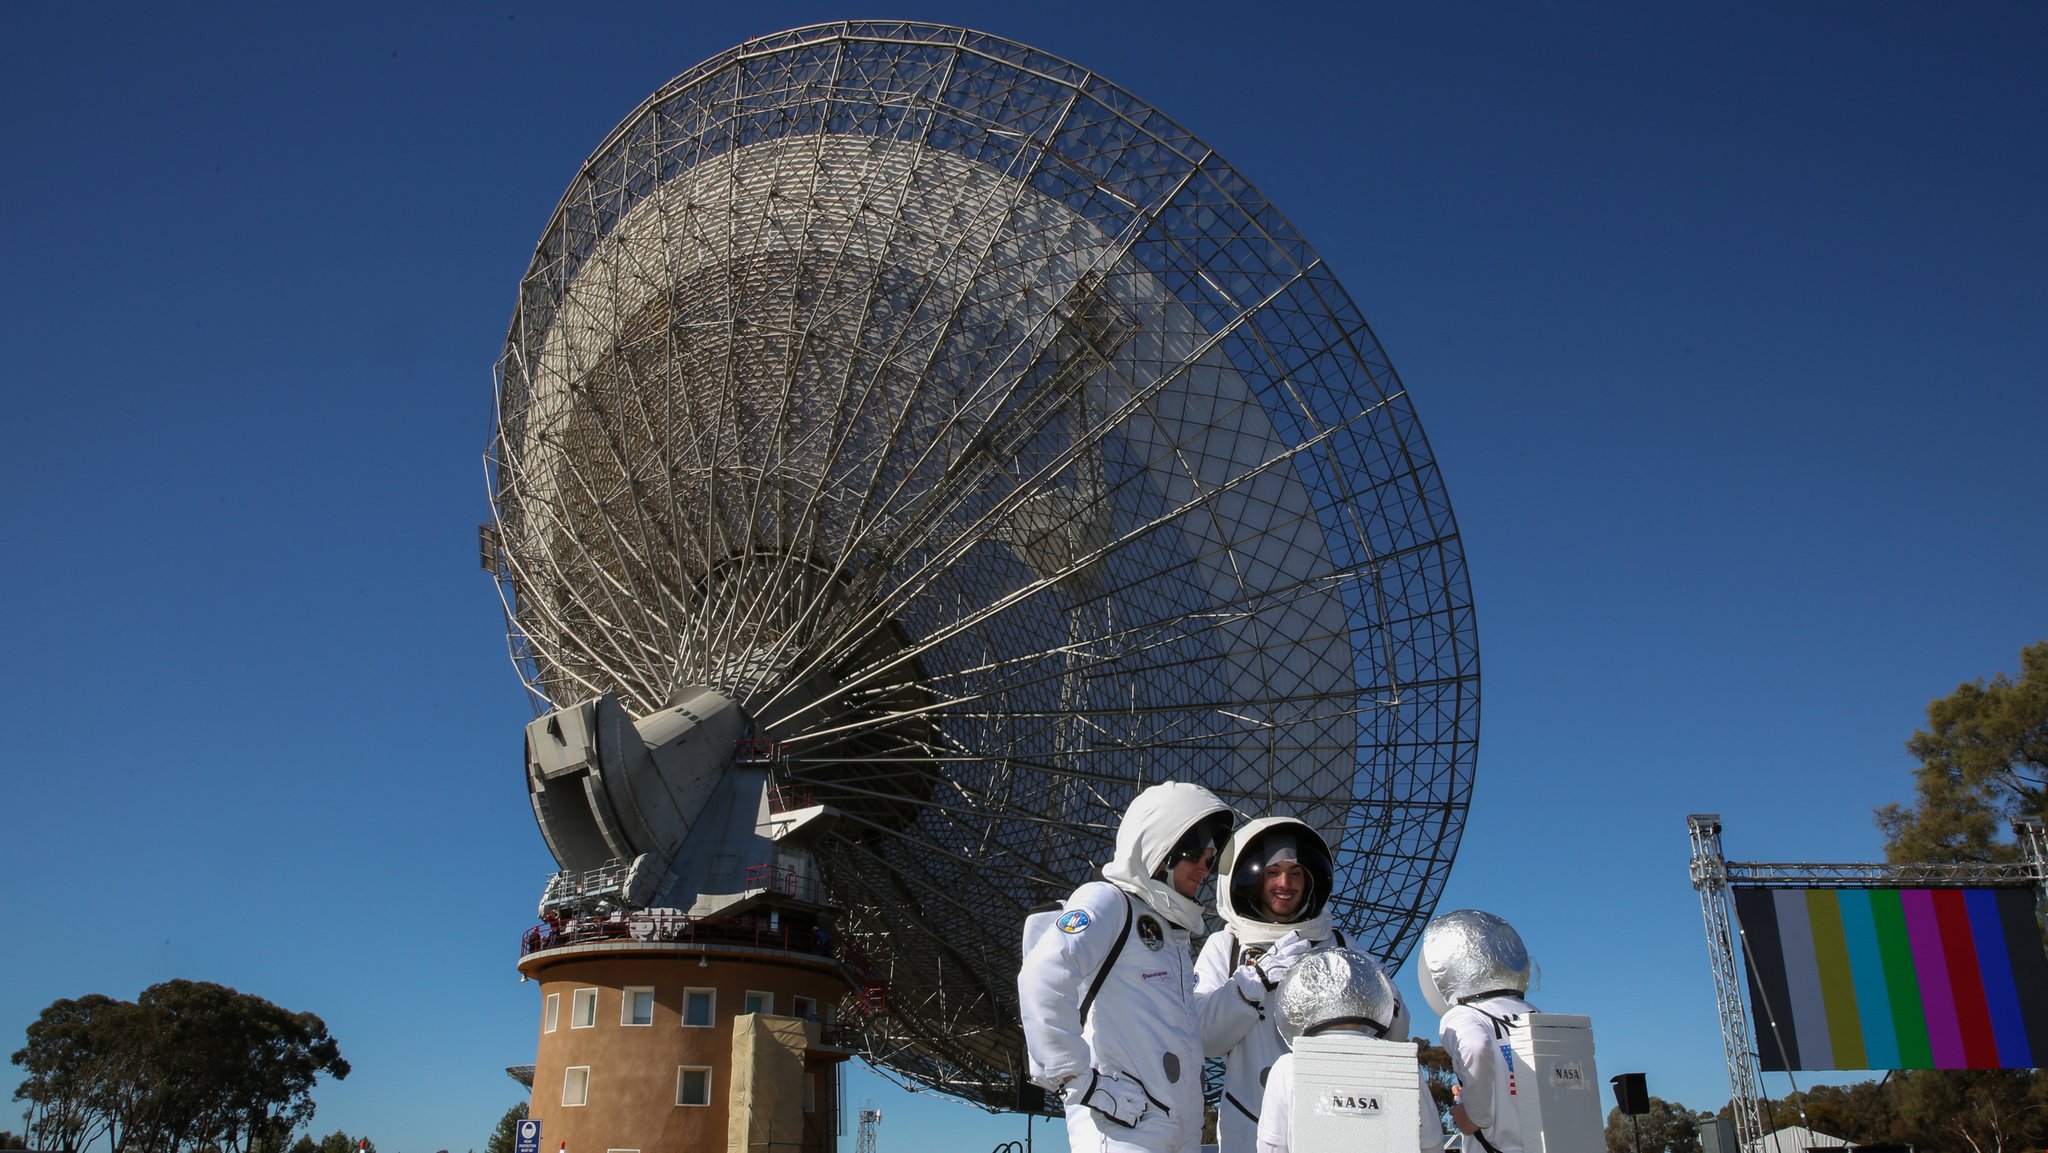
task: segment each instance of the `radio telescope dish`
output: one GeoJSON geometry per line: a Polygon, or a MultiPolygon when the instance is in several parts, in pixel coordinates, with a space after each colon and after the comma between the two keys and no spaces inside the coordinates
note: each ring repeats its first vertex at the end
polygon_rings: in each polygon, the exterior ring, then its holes
{"type": "MultiPolygon", "coordinates": [[[[910,23],[837,23],[752,40],[693,67],[640,104],[582,166],[549,222],[525,276],[500,363],[487,554],[506,602],[515,661],[543,711],[608,694],[634,718],[691,709],[776,745],[772,780],[838,812],[813,849],[841,908],[841,947],[889,985],[885,1006],[863,1020],[866,1056],[890,1074],[991,1107],[1010,1107],[1023,1051],[1013,989],[1021,921],[1105,861],[1122,807],[1144,783],[1201,782],[1247,813],[1292,813],[1323,829],[1337,855],[1336,919],[1392,964],[1403,960],[1432,911],[1452,860],[1469,800],[1477,737],[1479,656],[1463,554],[1445,489],[1405,390],[1358,310],[1316,253],[1243,176],[1165,115],[1083,68],[1021,44],[959,28],[910,23]]],[[[637,784],[621,811],[655,805],[637,784]]]]}

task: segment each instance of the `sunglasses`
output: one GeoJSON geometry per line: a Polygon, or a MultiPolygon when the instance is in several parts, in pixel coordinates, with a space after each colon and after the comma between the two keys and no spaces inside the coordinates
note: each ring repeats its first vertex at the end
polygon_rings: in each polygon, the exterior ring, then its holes
{"type": "Polygon", "coordinates": [[[1183,837],[1168,855],[1166,865],[1172,867],[1184,861],[1195,862],[1213,872],[1218,853],[1216,846],[1204,831],[1197,830],[1183,837]]]}

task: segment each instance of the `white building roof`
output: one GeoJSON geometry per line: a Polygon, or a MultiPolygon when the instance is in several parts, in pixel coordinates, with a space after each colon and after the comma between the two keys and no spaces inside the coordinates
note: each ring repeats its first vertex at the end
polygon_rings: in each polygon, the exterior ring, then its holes
{"type": "Polygon", "coordinates": [[[1824,1147],[1847,1147],[1852,1143],[1845,1139],[1812,1130],[1802,1126],[1789,1126],[1775,1131],[1744,1146],[1744,1153],[1802,1153],[1809,1148],[1824,1147]]]}

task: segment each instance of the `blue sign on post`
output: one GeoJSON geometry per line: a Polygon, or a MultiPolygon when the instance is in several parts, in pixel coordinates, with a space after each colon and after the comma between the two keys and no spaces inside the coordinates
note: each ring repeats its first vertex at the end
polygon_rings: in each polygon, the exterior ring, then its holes
{"type": "Polygon", "coordinates": [[[533,1119],[523,1119],[518,1123],[515,1141],[515,1153],[539,1153],[541,1122],[533,1119]]]}

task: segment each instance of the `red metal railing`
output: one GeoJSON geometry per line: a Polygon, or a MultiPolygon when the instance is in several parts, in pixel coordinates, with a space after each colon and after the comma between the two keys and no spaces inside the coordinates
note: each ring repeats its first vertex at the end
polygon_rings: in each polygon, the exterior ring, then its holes
{"type": "Polygon", "coordinates": [[[792,918],[745,915],[726,917],[693,917],[686,914],[660,914],[642,913],[623,916],[565,918],[531,927],[522,934],[520,955],[574,944],[608,941],[636,941],[739,945],[790,951],[825,957],[833,956],[829,935],[812,926],[792,924],[792,918]]]}
{"type": "Polygon", "coordinates": [[[829,892],[822,883],[792,868],[768,864],[759,864],[747,867],[745,874],[745,887],[747,891],[764,890],[789,896],[795,899],[817,904],[833,904],[829,892]]]}
{"type": "Polygon", "coordinates": [[[820,1046],[853,1051],[858,1051],[861,1047],[862,1034],[860,1030],[849,1026],[834,1024],[820,1024],[820,1046]]]}
{"type": "Polygon", "coordinates": [[[890,1007],[890,983],[879,975],[874,964],[856,936],[843,934],[838,943],[840,961],[861,980],[855,994],[857,1010],[864,1016],[870,1016],[888,1011],[890,1007]]]}

